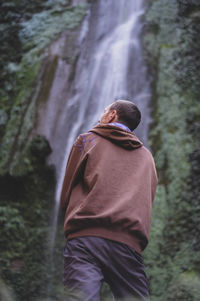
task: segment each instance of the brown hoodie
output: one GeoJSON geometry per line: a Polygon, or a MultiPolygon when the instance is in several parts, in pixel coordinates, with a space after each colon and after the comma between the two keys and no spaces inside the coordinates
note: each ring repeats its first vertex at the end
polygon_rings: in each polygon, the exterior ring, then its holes
{"type": "Polygon", "coordinates": [[[130,246],[140,253],[144,250],[148,242],[152,210],[152,205],[156,189],[157,179],[154,161],[151,154],[142,144],[134,134],[123,129],[109,124],[99,124],[87,133],[80,135],[75,142],[73,146],[68,161],[61,196],[61,206],[66,212],[64,227],[65,234],[68,239],[76,237],[87,236],[97,236],[124,243],[130,246]]]}

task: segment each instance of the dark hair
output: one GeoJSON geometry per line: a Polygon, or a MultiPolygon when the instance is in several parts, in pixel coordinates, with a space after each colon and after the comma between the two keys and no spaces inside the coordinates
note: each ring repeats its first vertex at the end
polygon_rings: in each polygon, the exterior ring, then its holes
{"type": "Polygon", "coordinates": [[[137,106],[132,102],[128,100],[116,100],[110,107],[110,111],[115,110],[116,110],[118,118],[118,120],[117,121],[122,123],[129,127],[132,132],[139,124],[141,120],[141,113],[137,106]]]}

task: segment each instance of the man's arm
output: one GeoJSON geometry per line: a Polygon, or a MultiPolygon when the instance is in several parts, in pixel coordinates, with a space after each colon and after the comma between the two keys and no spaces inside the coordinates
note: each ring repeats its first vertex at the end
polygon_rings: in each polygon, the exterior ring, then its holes
{"type": "Polygon", "coordinates": [[[80,176],[82,167],[82,160],[84,156],[84,144],[81,135],[80,135],[75,142],[71,150],[68,160],[65,172],[62,188],[60,200],[60,205],[61,209],[66,210],[67,208],[71,193],[71,192],[73,188],[76,183],[78,177],[80,176]]]}

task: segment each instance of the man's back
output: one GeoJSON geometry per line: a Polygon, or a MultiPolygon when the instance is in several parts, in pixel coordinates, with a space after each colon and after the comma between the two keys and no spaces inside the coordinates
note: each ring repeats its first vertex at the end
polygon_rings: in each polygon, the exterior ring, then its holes
{"type": "MultiPolygon", "coordinates": [[[[152,206],[157,181],[155,168],[153,159],[150,153],[137,138],[134,134],[120,128],[109,125],[98,125],[88,133],[79,136],[73,147],[73,158],[77,163],[76,170],[71,185],[73,188],[69,197],[69,201],[66,213],[65,228],[65,234],[69,238],[92,235],[110,239],[127,244],[140,253],[146,247],[150,226],[152,206]]],[[[70,166],[68,166],[68,172],[70,173],[70,166]]]]}

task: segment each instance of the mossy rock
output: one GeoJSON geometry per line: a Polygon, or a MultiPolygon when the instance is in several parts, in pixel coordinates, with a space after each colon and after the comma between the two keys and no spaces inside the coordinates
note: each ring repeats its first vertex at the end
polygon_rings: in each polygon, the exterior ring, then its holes
{"type": "Polygon", "coordinates": [[[200,233],[199,224],[200,217],[199,192],[199,142],[200,128],[199,121],[200,117],[199,100],[200,88],[199,79],[200,75],[199,56],[199,39],[200,29],[199,25],[200,5],[199,1],[176,0],[168,2],[164,0],[153,0],[146,17],[147,22],[144,34],[144,45],[146,49],[146,58],[155,81],[152,85],[153,89],[153,121],[150,134],[152,147],[155,157],[160,183],[154,209],[149,249],[145,253],[147,265],[147,270],[150,280],[152,296],[152,301],[180,300],[184,301],[200,299],[196,289],[199,284],[200,276],[198,272],[200,263],[198,258],[200,249],[199,238],[200,233]],[[166,194],[160,194],[160,187],[164,187],[166,194]],[[161,216],[160,222],[156,215],[161,216]],[[160,203],[166,205],[160,208],[160,203]],[[195,277],[190,276],[195,274],[195,277]]]}

